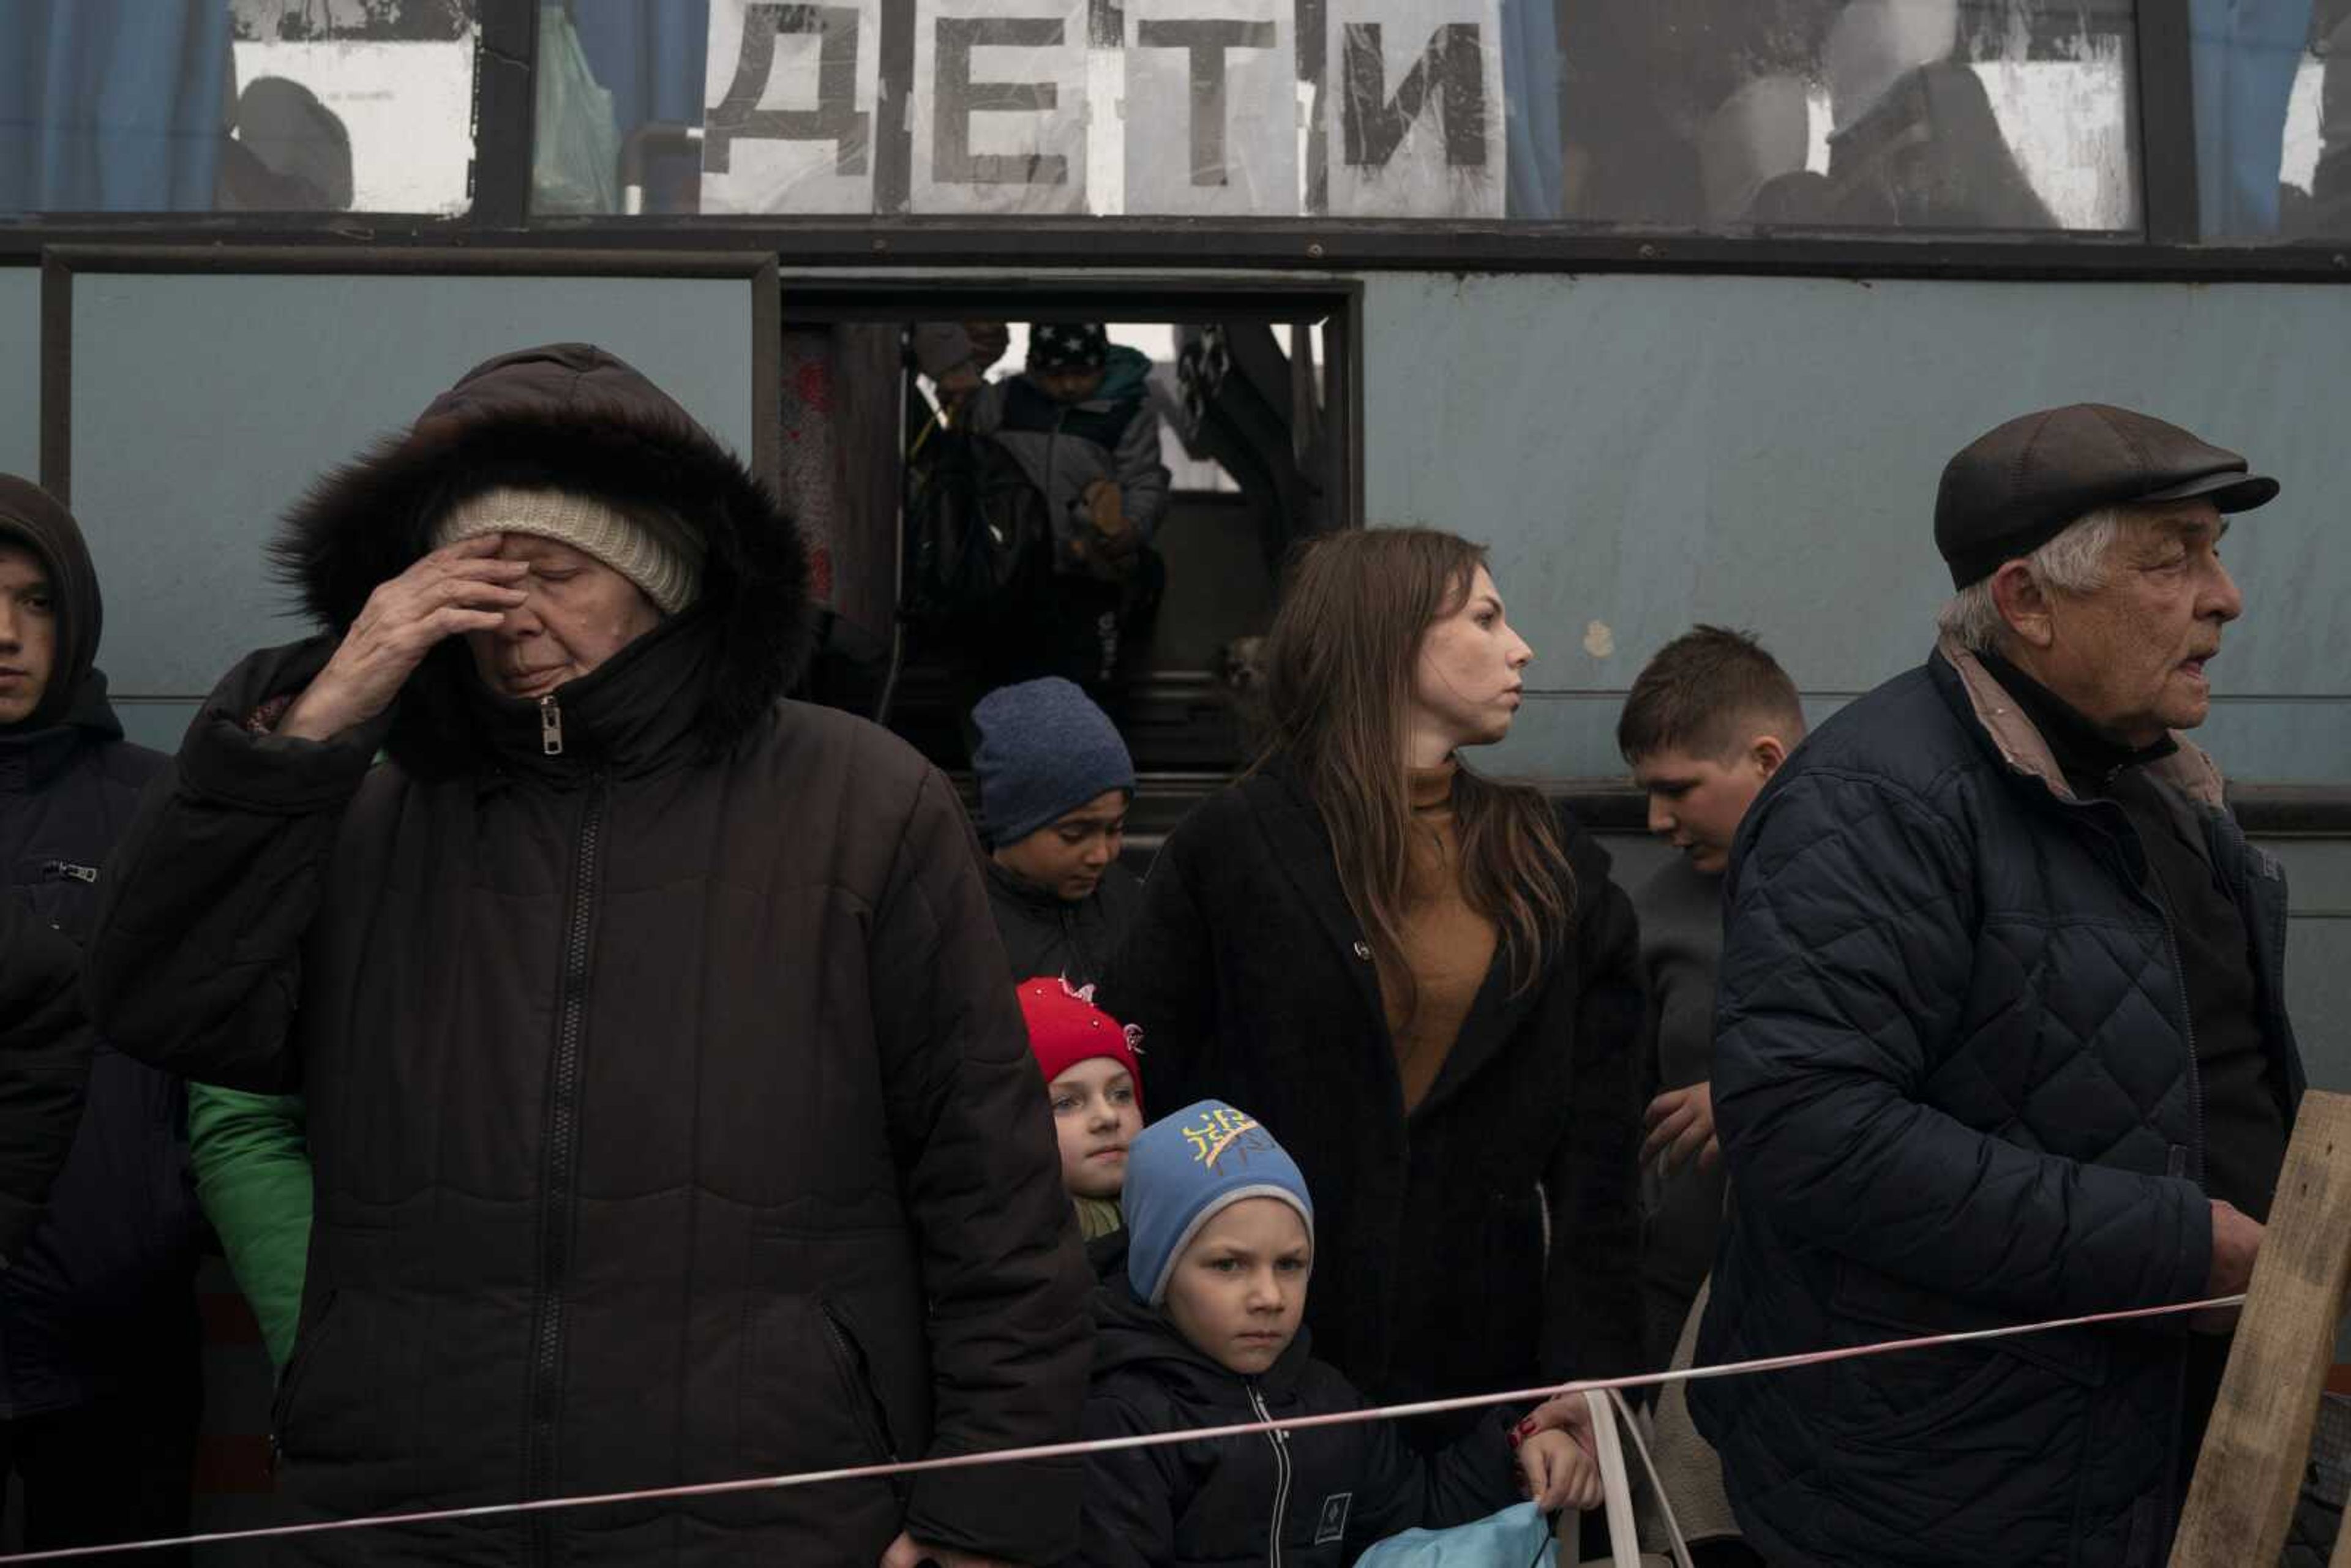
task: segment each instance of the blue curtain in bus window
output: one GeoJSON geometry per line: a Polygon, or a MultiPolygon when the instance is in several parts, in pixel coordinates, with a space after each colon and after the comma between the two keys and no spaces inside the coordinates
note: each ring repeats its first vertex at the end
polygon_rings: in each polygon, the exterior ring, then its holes
{"type": "Polygon", "coordinates": [[[2314,0],[2190,0],[2191,57],[2200,229],[2208,238],[2261,237],[2277,232],[2280,213],[2280,172],[2289,99],[2311,29],[2314,0]]]}
{"type": "Polygon", "coordinates": [[[1560,219],[1563,172],[1560,113],[1561,51],[1554,0],[1501,0],[1500,22],[1507,124],[1507,216],[1526,219],[1560,219]]]}
{"type": "Polygon", "coordinates": [[[647,121],[702,122],[709,7],[705,0],[575,0],[570,8],[573,26],[595,78],[612,94],[615,121],[624,133],[647,121]]]}
{"type": "MultiPolygon", "coordinates": [[[[669,122],[697,126],[702,124],[708,22],[708,0],[572,0],[569,12],[580,47],[597,82],[611,93],[613,121],[623,140],[646,122],[669,122]]],[[[661,148],[647,167],[646,212],[693,211],[698,204],[699,155],[681,156],[674,149],[661,148]]]]}
{"type": "Polygon", "coordinates": [[[218,0],[0,0],[0,211],[26,212],[210,210],[232,77],[230,7],[218,0]]]}

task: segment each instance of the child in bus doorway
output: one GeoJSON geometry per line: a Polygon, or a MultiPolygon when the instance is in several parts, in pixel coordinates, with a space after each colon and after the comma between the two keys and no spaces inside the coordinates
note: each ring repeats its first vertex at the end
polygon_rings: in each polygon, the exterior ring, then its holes
{"type": "Polygon", "coordinates": [[[1083,987],[1095,981],[1140,904],[1141,881],[1120,862],[1125,821],[1137,781],[1132,759],[1115,727],[1080,688],[1066,679],[1047,676],[987,693],[973,710],[977,742],[972,757],[979,791],[980,835],[988,847],[987,884],[990,905],[1015,975],[1054,975],[1083,987]]]}
{"type": "Polygon", "coordinates": [[[1113,680],[1123,647],[1141,635],[1157,601],[1165,573],[1151,542],[1167,508],[1171,476],[1161,460],[1161,423],[1145,398],[1149,360],[1133,348],[1113,345],[1102,324],[1040,322],[1032,329],[1024,372],[978,388],[966,405],[962,424],[973,435],[991,439],[1011,456],[1044,499],[1052,537],[1042,542],[1046,570],[1030,575],[1015,613],[1000,618],[1014,629],[1026,628],[1025,644],[1038,673],[1060,673],[1100,690],[1113,680]]]}
{"type": "Polygon", "coordinates": [[[1064,1185],[1075,1207],[1083,1239],[1089,1243],[1121,1228],[1120,1201],[1131,1145],[1143,1125],[1136,1051],[1141,1030],[1123,1026],[1092,1003],[1091,987],[1080,988],[1054,976],[1023,980],[1017,988],[1032,1052],[1045,1081],[1053,1114],[1064,1185]]]}
{"type": "MultiPolygon", "coordinates": [[[[1334,1368],[1312,1359],[1301,1316],[1313,1263],[1313,1207],[1301,1173],[1273,1136],[1244,1111],[1209,1099],[1147,1126],[1131,1145],[1125,1189],[1125,1257],[1095,1294],[1096,1354],[1084,1425],[1088,1439],[1312,1416],[1364,1408],[1359,1394],[1334,1368]]],[[[1596,1504],[1601,1494],[1597,1466],[1578,1440],[1554,1429],[1518,1439],[1499,1412],[1442,1452],[1422,1456],[1384,1420],[1095,1454],[1088,1458],[1081,1558],[1091,1568],[1165,1568],[1270,1561],[1301,1568],[1350,1563],[1370,1543],[1406,1529],[1467,1524],[1531,1496],[1544,1509],[1596,1504]]]]}

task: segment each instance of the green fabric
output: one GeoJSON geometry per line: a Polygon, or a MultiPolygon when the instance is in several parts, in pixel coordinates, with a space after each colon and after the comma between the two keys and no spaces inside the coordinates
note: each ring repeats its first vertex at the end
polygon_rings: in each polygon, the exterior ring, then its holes
{"type": "Polygon", "coordinates": [[[1072,1199],[1080,1222],[1082,1240],[1088,1242],[1123,1228],[1122,1208],[1116,1200],[1073,1196],[1072,1199]]]}
{"type": "Polygon", "coordinates": [[[192,1083],[188,1086],[191,1151],[200,1203],[222,1241],[231,1271],[255,1313],[274,1366],[282,1371],[293,1349],[306,1271],[313,1199],[304,1102],[299,1095],[270,1096],[192,1083]]]}

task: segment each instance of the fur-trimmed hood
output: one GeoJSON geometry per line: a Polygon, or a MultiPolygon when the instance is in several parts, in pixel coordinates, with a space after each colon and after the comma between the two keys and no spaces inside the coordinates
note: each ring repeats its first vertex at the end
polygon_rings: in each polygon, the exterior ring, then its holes
{"type": "MultiPolygon", "coordinates": [[[[742,738],[790,687],[808,652],[814,623],[808,551],[801,532],[767,486],[646,377],[606,350],[571,342],[506,353],[473,369],[425,410],[410,431],[381,442],[321,479],[289,515],[271,550],[276,567],[326,631],[342,633],[376,588],[427,553],[433,527],[454,505],[495,486],[552,486],[616,502],[658,502],[703,530],[707,548],[701,596],[675,633],[706,641],[712,653],[693,728],[705,752],[722,752],[742,738]]],[[[386,747],[402,765],[423,771],[465,770],[475,754],[468,710],[475,677],[464,646],[454,642],[435,650],[405,689],[386,747]]]]}

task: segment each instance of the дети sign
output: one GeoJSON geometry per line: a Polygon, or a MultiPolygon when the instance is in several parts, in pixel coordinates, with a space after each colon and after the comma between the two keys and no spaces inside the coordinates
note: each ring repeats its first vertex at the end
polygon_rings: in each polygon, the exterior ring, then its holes
{"type": "Polygon", "coordinates": [[[708,44],[702,208],[705,213],[835,214],[898,210],[881,175],[892,137],[904,138],[904,211],[941,214],[1501,217],[1506,189],[1498,0],[912,0],[912,50],[891,39],[883,0],[814,5],[713,0],[708,44]],[[904,81],[884,80],[883,59],[912,57],[904,81]]]}

